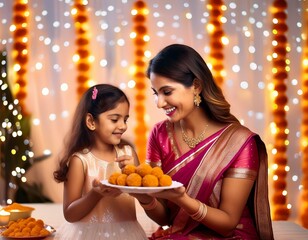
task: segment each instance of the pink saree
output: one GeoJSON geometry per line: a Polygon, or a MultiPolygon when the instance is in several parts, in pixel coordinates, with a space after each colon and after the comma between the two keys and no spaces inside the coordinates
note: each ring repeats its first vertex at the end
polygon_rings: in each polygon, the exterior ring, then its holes
{"type": "MultiPolygon", "coordinates": [[[[244,210],[241,218],[234,232],[232,237],[225,238],[212,231],[202,224],[193,220],[187,213],[170,202],[167,203],[170,211],[170,220],[171,226],[167,229],[160,228],[152,235],[152,239],[251,239],[269,240],[273,239],[272,227],[268,200],[267,175],[267,154],[264,144],[259,137],[240,124],[231,124],[201,142],[197,146],[181,156],[175,140],[173,137],[173,125],[167,121],[163,121],[155,126],[151,134],[148,146],[147,157],[147,161],[153,164],[161,165],[162,169],[175,180],[183,183],[189,195],[212,207],[219,207],[221,186],[223,177],[251,178],[256,180],[250,195],[247,205],[244,210]],[[257,147],[257,166],[256,170],[247,169],[242,167],[236,168],[234,164],[246,145],[254,140],[257,147]]],[[[252,161],[248,157],[246,161],[252,161]]]]}

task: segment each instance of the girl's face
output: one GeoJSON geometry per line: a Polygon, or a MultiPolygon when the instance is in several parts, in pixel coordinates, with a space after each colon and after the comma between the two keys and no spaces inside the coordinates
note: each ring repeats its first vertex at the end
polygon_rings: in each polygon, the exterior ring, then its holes
{"type": "Polygon", "coordinates": [[[102,143],[115,145],[119,144],[123,133],[127,130],[127,121],[129,117],[129,104],[125,101],[121,102],[113,109],[100,114],[97,121],[95,121],[95,131],[96,139],[97,141],[102,143]]]}
{"type": "Polygon", "coordinates": [[[194,86],[187,87],[168,78],[160,76],[154,73],[150,73],[150,78],[152,87],[155,97],[155,102],[158,108],[162,108],[164,110],[167,117],[169,121],[176,122],[188,116],[195,108],[193,100],[194,98],[194,86]]]}

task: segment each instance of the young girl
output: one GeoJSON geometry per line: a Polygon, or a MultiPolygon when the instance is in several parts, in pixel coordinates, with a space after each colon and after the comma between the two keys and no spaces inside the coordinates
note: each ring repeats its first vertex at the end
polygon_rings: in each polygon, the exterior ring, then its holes
{"type": "Polygon", "coordinates": [[[57,230],[56,239],[80,239],[84,240],[89,239],[93,240],[98,239],[138,239],[142,240],[147,239],[146,235],[141,226],[137,221],[136,215],[134,198],[121,192],[115,188],[109,188],[99,183],[99,181],[108,178],[111,173],[120,170],[119,166],[122,167],[127,164],[133,163],[138,166],[138,159],[136,153],[129,144],[120,139],[127,128],[127,120],[129,116],[129,101],[125,94],[119,89],[111,85],[105,84],[99,84],[89,89],[83,96],[76,110],[73,120],[72,128],[64,149],[64,153],[58,168],[54,173],[55,180],[59,182],[64,182],[64,190],[63,209],[64,217],[70,223],[66,223],[57,230]]]}

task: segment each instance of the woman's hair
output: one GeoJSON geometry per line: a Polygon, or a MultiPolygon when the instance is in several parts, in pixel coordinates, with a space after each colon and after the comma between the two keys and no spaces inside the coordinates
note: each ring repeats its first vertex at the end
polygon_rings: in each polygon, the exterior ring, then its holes
{"type": "Polygon", "coordinates": [[[83,95],[77,107],[74,115],[71,129],[66,139],[65,144],[63,155],[60,159],[59,165],[58,169],[54,173],[54,177],[56,181],[61,182],[66,180],[66,176],[68,168],[68,163],[70,158],[74,153],[82,150],[86,148],[91,148],[91,145],[94,141],[94,137],[93,132],[89,130],[86,124],[86,117],[89,112],[95,121],[97,120],[100,114],[113,109],[121,102],[127,102],[129,105],[129,100],[123,91],[116,87],[108,84],[98,84],[88,89],[83,95]]]}
{"type": "Polygon", "coordinates": [[[194,80],[198,79],[202,86],[202,90],[201,95],[202,101],[200,105],[211,119],[223,123],[238,122],[238,119],[230,113],[230,105],[226,100],[221,90],[215,82],[213,78],[212,74],[207,65],[199,53],[189,46],[178,44],[172,44],[161,50],[150,62],[147,71],[147,77],[150,78],[151,72],[174,81],[182,84],[186,87],[190,87],[194,84],[194,80]]]}

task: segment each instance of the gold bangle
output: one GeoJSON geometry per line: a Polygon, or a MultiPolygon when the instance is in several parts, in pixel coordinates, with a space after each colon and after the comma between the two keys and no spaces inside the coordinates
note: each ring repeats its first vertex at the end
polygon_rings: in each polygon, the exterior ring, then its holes
{"type": "Polygon", "coordinates": [[[144,204],[140,202],[139,202],[141,206],[142,206],[144,210],[154,210],[152,209],[156,208],[157,204],[157,200],[158,199],[154,198],[153,199],[150,203],[146,204],[144,204]]]}
{"type": "Polygon", "coordinates": [[[198,201],[199,203],[199,207],[196,213],[190,215],[192,219],[194,219],[196,221],[200,222],[204,219],[207,214],[207,205],[198,201]]]}

